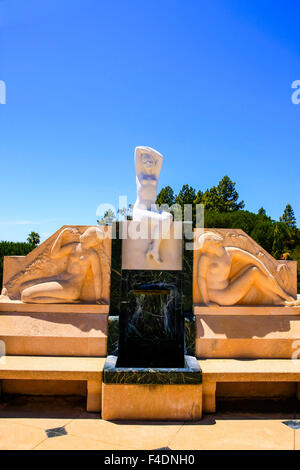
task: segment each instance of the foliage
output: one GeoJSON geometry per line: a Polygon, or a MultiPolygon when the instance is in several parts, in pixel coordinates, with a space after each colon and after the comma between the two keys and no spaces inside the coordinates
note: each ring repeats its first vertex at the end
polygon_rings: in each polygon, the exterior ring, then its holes
{"type": "Polygon", "coordinates": [[[296,220],[293,209],[292,208],[290,204],[287,204],[283,214],[281,218],[280,216],[280,221],[283,222],[291,228],[296,228],[296,220]]]}
{"type": "Polygon", "coordinates": [[[300,238],[299,231],[296,226],[296,221],[292,207],[289,203],[278,223],[267,216],[266,211],[262,206],[256,214],[244,209],[245,204],[243,200],[239,202],[239,195],[235,184],[228,176],[224,176],[217,185],[210,188],[203,192],[194,188],[187,184],[184,184],[177,195],[171,187],[167,186],[160,191],[156,202],[160,204],[166,204],[171,205],[175,201],[183,210],[184,204],[192,204],[193,208],[192,213],[194,228],[196,221],[196,204],[203,204],[205,209],[204,220],[205,227],[212,228],[238,228],[243,230],[267,251],[276,258],[287,257],[292,257],[292,252],[300,243],[300,238]]]}
{"type": "Polygon", "coordinates": [[[287,249],[287,245],[288,245],[292,235],[288,225],[282,222],[277,222],[275,225],[274,232],[274,236],[272,249],[272,253],[275,258],[281,258],[283,253],[288,250],[287,249]]]}
{"type": "Polygon", "coordinates": [[[295,261],[297,261],[297,266],[298,274],[297,279],[298,277],[298,287],[297,292],[300,292],[300,244],[298,245],[297,245],[295,249],[292,251],[291,255],[291,259],[295,261]]]}
{"type": "Polygon", "coordinates": [[[112,223],[116,220],[116,216],[113,210],[109,209],[108,209],[104,214],[102,218],[96,221],[100,225],[112,225],[112,223]]]}
{"type": "Polygon", "coordinates": [[[217,186],[213,186],[212,188],[205,191],[202,197],[202,202],[206,209],[210,209],[214,210],[218,212],[227,212],[236,211],[244,208],[245,205],[243,200],[238,203],[239,195],[235,188],[235,184],[228,176],[224,176],[217,186]]]}
{"type": "Polygon", "coordinates": [[[4,256],[25,256],[31,251],[35,248],[35,244],[28,243],[24,242],[17,242],[1,241],[0,244],[0,288],[2,287],[3,271],[3,266],[4,256]]]}
{"type": "Polygon", "coordinates": [[[262,216],[266,216],[266,212],[264,208],[262,206],[258,211],[258,215],[262,216]]]}
{"type": "Polygon", "coordinates": [[[167,186],[163,188],[162,189],[159,193],[156,200],[156,204],[160,206],[164,204],[166,204],[171,207],[175,202],[175,197],[173,189],[169,186],[167,186]]]}
{"type": "Polygon", "coordinates": [[[195,189],[187,184],[184,184],[175,199],[175,202],[181,206],[183,209],[185,204],[193,204],[195,200],[196,196],[196,192],[195,189]]]}
{"type": "Polygon", "coordinates": [[[31,231],[28,236],[27,241],[30,244],[32,244],[36,246],[40,243],[40,236],[37,232],[31,231]]]}

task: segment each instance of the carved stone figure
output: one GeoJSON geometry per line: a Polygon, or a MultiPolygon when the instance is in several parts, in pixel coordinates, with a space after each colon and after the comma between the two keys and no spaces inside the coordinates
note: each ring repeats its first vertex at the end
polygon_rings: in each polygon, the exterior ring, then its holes
{"type": "Polygon", "coordinates": [[[170,213],[158,210],[155,205],[157,193],[158,179],[162,165],[163,157],[159,152],[148,147],[136,147],[135,152],[136,181],[137,187],[137,199],[133,208],[133,220],[138,221],[146,225],[151,224],[151,238],[146,254],[147,258],[152,259],[159,264],[163,263],[160,257],[160,244],[161,244],[160,229],[164,233],[164,237],[167,238],[170,229],[170,225],[173,218],[170,213]]]}
{"type": "Polygon", "coordinates": [[[87,229],[81,235],[76,228],[65,227],[60,233],[53,244],[50,253],[51,260],[65,260],[65,269],[56,276],[34,279],[22,284],[21,296],[21,300],[26,303],[66,303],[79,302],[84,281],[88,271],[91,267],[92,270],[96,301],[100,301],[102,292],[102,287],[101,264],[97,253],[93,248],[101,243],[104,238],[104,233],[102,229],[97,227],[91,227],[87,229]],[[75,236],[79,241],[66,242],[66,238],[71,235],[75,236]]]}
{"type": "Polygon", "coordinates": [[[252,289],[259,291],[270,300],[270,303],[280,305],[284,304],[289,305],[296,305],[297,301],[282,288],[261,259],[265,256],[261,253],[257,256],[243,249],[236,246],[224,246],[224,241],[222,236],[217,233],[207,231],[199,236],[198,241],[199,256],[198,269],[198,285],[203,303],[209,306],[217,305],[226,306],[240,304],[252,289]]]}

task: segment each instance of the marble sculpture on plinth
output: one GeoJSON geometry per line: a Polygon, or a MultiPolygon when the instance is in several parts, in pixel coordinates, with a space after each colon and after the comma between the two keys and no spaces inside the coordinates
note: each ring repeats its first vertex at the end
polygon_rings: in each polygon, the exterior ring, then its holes
{"type": "Polygon", "coordinates": [[[168,238],[168,234],[170,231],[170,225],[173,218],[170,212],[160,211],[156,208],[155,204],[157,193],[158,180],[162,165],[163,157],[159,152],[149,147],[136,147],[135,152],[136,183],[137,185],[137,199],[133,208],[133,221],[139,221],[148,228],[149,221],[151,225],[152,238],[149,242],[148,249],[145,254],[148,259],[153,259],[157,264],[162,264],[162,260],[160,256],[160,246],[162,239],[160,235],[160,231],[164,234],[164,238],[168,238]]]}

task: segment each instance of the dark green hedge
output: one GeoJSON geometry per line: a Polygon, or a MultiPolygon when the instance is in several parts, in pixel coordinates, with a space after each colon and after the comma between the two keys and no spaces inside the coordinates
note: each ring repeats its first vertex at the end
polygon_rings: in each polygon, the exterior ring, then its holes
{"type": "Polygon", "coordinates": [[[0,286],[2,290],[3,272],[3,264],[4,256],[25,256],[35,248],[35,246],[36,245],[25,242],[17,242],[1,241],[0,244],[0,286]]]}

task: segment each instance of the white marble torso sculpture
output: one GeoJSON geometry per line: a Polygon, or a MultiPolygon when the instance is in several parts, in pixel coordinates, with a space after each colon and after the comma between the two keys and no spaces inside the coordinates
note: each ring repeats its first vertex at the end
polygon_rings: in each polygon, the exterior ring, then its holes
{"type": "Polygon", "coordinates": [[[158,179],[161,169],[163,157],[159,152],[149,147],[136,147],[135,152],[136,181],[137,187],[137,199],[133,208],[133,220],[147,223],[151,221],[151,230],[153,237],[150,241],[146,256],[160,264],[162,263],[159,250],[161,241],[160,234],[160,228],[166,238],[169,232],[172,219],[172,215],[168,212],[158,211],[155,205],[157,194],[158,179]]]}

